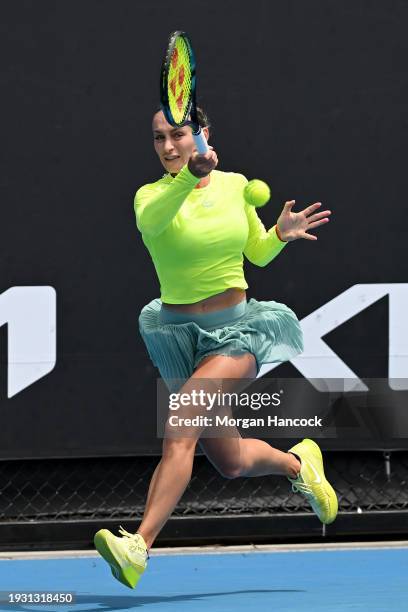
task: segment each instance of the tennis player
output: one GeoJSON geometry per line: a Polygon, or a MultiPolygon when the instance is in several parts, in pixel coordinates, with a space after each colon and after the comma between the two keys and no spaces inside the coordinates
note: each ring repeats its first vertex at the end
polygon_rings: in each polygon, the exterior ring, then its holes
{"type": "MultiPolygon", "coordinates": [[[[136,223],[155,266],[161,289],[161,297],[154,299],[141,310],[139,327],[149,355],[171,392],[190,393],[194,390],[214,391],[220,379],[228,381],[222,390],[232,391],[241,379],[255,379],[262,364],[290,360],[303,351],[302,332],[296,315],[286,305],[272,301],[247,300],[242,255],[254,264],[264,268],[291,242],[298,239],[317,240],[309,231],[327,223],[331,211],[319,211],[321,203],[312,204],[300,212],[293,212],[294,201],[286,202],[276,224],[266,231],[254,207],[244,202],[243,191],[248,180],[241,174],[216,170],[218,159],[214,148],[201,155],[196,152],[191,128],[187,126],[173,128],[159,110],[153,117],[154,148],[167,173],[159,181],[140,187],[135,196],[136,223]]],[[[334,490],[325,478],[321,451],[315,442],[306,438],[285,453],[260,440],[242,438],[238,430],[227,436],[205,438],[202,427],[174,427],[167,421],[161,459],[151,480],[143,519],[136,533],[130,533],[119,527],[120,538],[105,529],[99,530],[94,539],[97,550],[109,564],[113,575],[126,586],[134,589],[146,567],[149,549],[183,494],[191,478],[194,454],[197,442],[216,469],[226,478],[265,476],[271,474],[287,476],[294,490],[304,495],[322,523],[331,523],[337,515],[337,499],[334,490]]],[[[179,418],[206,414],[206,406],[186,405],[178,414],[179,418]]],[[[209,139],[209,120],[200,108],[198,117],[205,136],[209,139]]]]}

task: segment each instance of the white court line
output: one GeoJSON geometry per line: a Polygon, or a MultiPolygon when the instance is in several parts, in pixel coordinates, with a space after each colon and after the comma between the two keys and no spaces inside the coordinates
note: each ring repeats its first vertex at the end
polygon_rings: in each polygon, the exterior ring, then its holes
{"type": "MultiPolygon", "coordinates": [[[[179,547],[165,548],[153,548],[150,552],[151,557],[157,556],[203,554],[231,554],[264,552],[273,553],[280,553],[320,551],[362,550],[367,549],[403,549],[408,548],[408,541],[404,540],[399,541],[375,542],[350,542],[328,543],[294,544],[284,544],[217,546],[179,547]]],[[[48,551],[0,552],[0,560],[11,560],[85,558],[100,558],[100,555],[94,550],[75,550],[73,551],[48,551]]]]}

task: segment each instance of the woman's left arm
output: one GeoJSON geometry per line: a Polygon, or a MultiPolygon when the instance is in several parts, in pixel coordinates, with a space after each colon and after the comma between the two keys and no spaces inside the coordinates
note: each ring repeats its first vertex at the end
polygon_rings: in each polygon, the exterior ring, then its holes
{"type": "Polygon", "coordinates": [[[277,224],[272,227],[267,231],[258,216],[254,207],[245,203],[245,209],[249,227],[249,231],[247,243],[244,250],[245,255],[251,263],[263,267],[272,261],[282,250],[288,242],[301,238],[312,240],[317,240],[317,237],[306,232],[328,222],[331,211],[327,210],[322,212],[314,213],[321,205],[321,203],[316,203],[309,206],[301,212],[297,213],[291,212],[295,202],[294,200],[285,203],[283,210],[277,221],[277,224]]]}
{"type": "Polygon", "coordinates": [[[276,229],[276,225],[272,227],[267,231],[259,217],[254,206],[245,203],[245,210],[249,229],[247,242],[243,251],[248,260],[255,265],[262,267],[266,266],[270,262],[280,253],[287,243],[278,237],[276,229]]]}

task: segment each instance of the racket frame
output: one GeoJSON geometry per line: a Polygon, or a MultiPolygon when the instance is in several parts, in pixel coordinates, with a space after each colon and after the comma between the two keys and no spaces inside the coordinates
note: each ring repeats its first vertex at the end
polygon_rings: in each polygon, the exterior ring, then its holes
{"type": "Polygon", "coordinates": [[[206,139],[198,122],[196,102],[196,61],[194,52],[188,36],[184,31],[177,30],[170,35],[165,56],[162,65],[160,83],[160,105],[167,121],[171,125],[175,127],[191,126],[194,140],[198,153],[202,154],[206,153],[209,149],[206,139]],[[178,36],[183,38],[188,50],[191,74],[191,89],[190,98],[184,114],[184,119],[179,123],[175,121],[170,109],[168,90],[168,77],[171,60],[178,36]]]}

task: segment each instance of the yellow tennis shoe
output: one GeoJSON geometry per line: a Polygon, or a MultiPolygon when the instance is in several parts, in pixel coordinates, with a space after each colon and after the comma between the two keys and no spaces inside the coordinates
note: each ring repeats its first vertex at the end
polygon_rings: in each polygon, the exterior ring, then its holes
{"type": "Polygon", "coordinates": [[[135,588],[142,575],[146,568],[148,556],[146,545],[143,538],[140,534],[133,534],[129,533],[120,526],[119,533],[124,537],[118,537],[112,534],[109,530],[105,529],[99,530],[94,537],[94,543],[97,550],[102,557],[107,561],[111,568],[112,575],[119,581],[130,588],[135,588]]]}
{"type": "Polygon", "coordinates": [[[329,524],[333,522],[337,516],[338,504],[336,493],[330,484],[326,479],[324,474],[322,453],[318,445],[312,439],[305,439],[291,448],[288,452],[295,454],[300,458],[301,464],[301,471],[296,479],[288,478],[292,485],[292,491],[301,493],[309,502],[312,508],[322,523],[329,524]]]}

